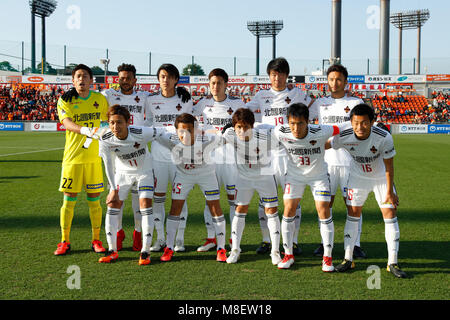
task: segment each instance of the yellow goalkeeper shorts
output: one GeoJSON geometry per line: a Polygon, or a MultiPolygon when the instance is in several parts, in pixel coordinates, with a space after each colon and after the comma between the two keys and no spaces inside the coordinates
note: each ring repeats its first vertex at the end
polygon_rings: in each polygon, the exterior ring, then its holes
{"type": "Polygon", "coordinates": [[[60,184],[59,191],[69,193],[81,193],[83,186],[86,193],[99,193],[104,191],[103,176],[103,172],[101,162],[96,163],[78,164],[67,164],[62,166],[61,179],[60,184]]]}

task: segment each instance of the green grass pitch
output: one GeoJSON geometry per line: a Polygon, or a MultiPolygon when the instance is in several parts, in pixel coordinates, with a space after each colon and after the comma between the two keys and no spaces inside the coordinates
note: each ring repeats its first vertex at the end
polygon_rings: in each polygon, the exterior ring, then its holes
{"type": "MultiPolygon", "coordinates": [[[[195,248],[203,243],[206,233],[203,221],[204,200],[197,186],[188,199],[189,214],[185,236],[187,252],[176,253],[172,262],[163,264],[158,260],[162,253],[152,253],[152,264],[143,267],[138,265],[138,253],[131,250],[133,219],[128,199],[123,224],[127,237],[117,263],[106,265],[97,263],[99,255],[90,250],[91,231],[85,192],[79,195],[71,232],[72,254],[60,257],[52,256],[60,239],[59,212],[63,196],[58,190],[64,141],[64,133],[13,133],[1,132],[0,137],[0,285],[0,299],[79,299],[83,300],[102,299],[189,299],[199,300],[216,299],[222,300],[321,299],[450,299],[450,245],[450,135],[394,135],[397,152],[395,160],[395,180],[400,199],[398,214],[401,235],[399,257],[399,264],[409,275],[409,279],[397,279],[385,271],[387,256],[383,221],[372,193],[363,211],[363,230],[361,243],[368,256],[366,260],[356,260],[356,270],[347,274],[326,274],[321,271],[321,259],[313,256],[312,252],[320,241],[317,218],[309,188],[302,202],[303,213],[299,239],[303,251],[290,270],[279,270],[271,264],[269,256],[256,255],[255,250],[261,240],[255,197],[250,208],[242,243],[243,254],[236,265],[215,262],[215,252],[198,253],[195,248]],[[371,277],[376,274],[366,272],[373,265],[380,267],[380,289],[370,289],[371,277]],[[80,271],[80,289],[69,289],[72,277],[71,265],[80,271]]],[[[339,263],[343,257],[343,232],[346,210],[339,194],[333,212],[335,228],[334,264],[339,263]]],[[[228,204],[223,193],[220,201],[228,219],[228,204]]],[[[106,244],[103,222],[101,240],[106,244]]],[[[230,225],[227,219],[227,237],[230,231],[230,225]]],[[[105,195],[101,195],[103,208],[105,195]]]]}

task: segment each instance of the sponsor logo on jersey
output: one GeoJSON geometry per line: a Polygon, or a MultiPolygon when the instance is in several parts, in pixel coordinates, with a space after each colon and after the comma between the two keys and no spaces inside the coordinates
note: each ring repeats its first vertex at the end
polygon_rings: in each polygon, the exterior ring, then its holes
{"type": "Polygon", "coordinates": [[[78,122],[94,120],[100,120],[101,118],[101,114],[99,113],[80,113],[82,114],[77,114],[73,115],[73,118],[74,122],[78,122]]]}

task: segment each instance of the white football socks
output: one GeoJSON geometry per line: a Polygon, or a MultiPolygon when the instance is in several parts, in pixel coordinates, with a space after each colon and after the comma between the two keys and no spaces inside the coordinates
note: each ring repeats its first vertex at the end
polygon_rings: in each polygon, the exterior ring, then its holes
{"type": "Polygon", "coordinates": [[[212,220],[215,230],[217,245],[217,249],[225,249],[226,224],[224,216],[223,214],[220,216],[212,217],[212,220]]]}
{"type": "Polygon", "coordinates": [[[332,251],[334,244],[334,223],[331,215],[328,219],[320,219],[320,232],[324,249],[324,256],[328,257],[332,257],[332,251]]]}
{"type": "Polygon", "coordinates": [[[261,230],[262,234],[262,241],[270,243],[270,233],[268,228],[268,224],[267,217],[265,213],[265,209],[261,202],[260,203],[258,207],[258,216],[261,230]]]}
{"type": "Polygon", "coordinates": [[[286,255],[293,255],[293,236],[295,233],[295,221],[296,217],[287,217],[283,216],[281,224],[281,230],[283,241],[283,246],[286,255]]]}
{"type": "Polygon", "coordinates": [[[153,210],[151,206],[150,208],[141,208],[140,211],[142,219],[141,218],[142,224],[142,239],[143,237],[142,244],[142,248],[141,252],[150,252],[150,248],[152,243],[152,235],[154,227],[154,225],[153,210]]]}
{"type": "Polygon", "coordinates": [[[212,221],[212,217],[208,206],[209,205],[205,204],[204,212],[204,216],[205,224],[207,231],[207,238],[210,239],[215,238],[215,229],[212,221]]]}
{"type": "Polygon", "coordinates": [[[358,227],[360,218],[347,215],[347,218],[346,223],[344,229],[344,241],[345,259],[351,261],[353,261],[353,252],[358,232],[358,227]]]}
{"type": "Polygon", "coordinates": [[[385,237],[387,245],[388,253],[388,264],[397,264],[397,260],[399,247],[399,242],[400,234],[398,222],[397,217],[392,218],[394,219],[384,219],[385,225],[385,237]]]}
{"type": "Polygon", "coordinates": [[[232,249],[233,250],[239,250],[240,252],[240,245],[244,228],[245,228],[246,219],[246,215],[245,213],[241,213],[235,212],[233,220],[231,226],[232,249]]]}
{"type": "Polygon", "coordinates": [[[119,219],[121,214],[121,209],[111,208],[108,207],[107,210],[105,220],[105,228],[107,241],[109,249],[116,252],[117,250],[117,236],[119,219]]]}
{"type": "Polygon", "coordinates": [[[273,214],[267,214],[267,224],[270,234],[270,238],[272,245],[271,251],[272,253],[279,252],[280,234],[281,229],[280,224],[280,220],[278,216],[277,212],[273,214]]]}
{"type": "Polygon", "coordinates": [[[171,215],[169,214],[167,218],[166,227],[166,245],[169,249],[173,250],[174,248],[175,237],[177,232],[180,221],[180,217],[178,216],[171,215]]]}
{"type": "Polygon", "coordinates": [[[158,196],[154,195],[153,200],[153,205],[154,227],[155,227],[157,234],[157,239],[160,240],[164,241],[165,237],[164,229],[165,213],[165,203],[166,197],[164,196],[158,196]]]}

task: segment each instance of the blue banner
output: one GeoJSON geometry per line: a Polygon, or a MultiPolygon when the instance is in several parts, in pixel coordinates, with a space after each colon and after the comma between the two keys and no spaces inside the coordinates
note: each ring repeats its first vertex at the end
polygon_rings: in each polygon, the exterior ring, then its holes
{"type": "Polygon", "coordinates": [[[0,122],[0,131],[24,131],[24,125],[23,123],[7,122],[0,122]]]}
{"type": "Polygon", "coordinates": [[[433,125],[428,125],[428,133],[435,134],[450,134],[450,125],[442,124],[431,124],[433,125]]]}
{"type": "Polygon", "coordinates": [[[365,83],[365,76],[363,75],[349,75],[347,81],[348,79],[348,83],[365,83]]]}
{"type": "Polygon", "coordinates": [[[181,84],[189,84],[190,82],[190,77],[188,76],[180,76],[178,83],[181,84]]]}

